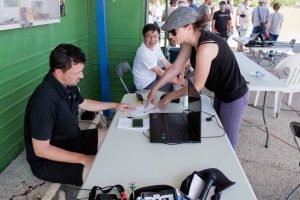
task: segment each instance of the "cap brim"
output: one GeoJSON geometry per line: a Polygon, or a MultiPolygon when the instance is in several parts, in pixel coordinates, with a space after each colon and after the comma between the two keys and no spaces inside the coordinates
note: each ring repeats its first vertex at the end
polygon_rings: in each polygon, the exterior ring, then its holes
{"type": "Polygon", "coordinates": [[[162,26],[161,29],[165,31],[169,31],[173,29],[174,29],[176,28],[172,28],[174,27],[170,25],[172,24],[168,23],[170,21],[166,21],[162,26]]]}

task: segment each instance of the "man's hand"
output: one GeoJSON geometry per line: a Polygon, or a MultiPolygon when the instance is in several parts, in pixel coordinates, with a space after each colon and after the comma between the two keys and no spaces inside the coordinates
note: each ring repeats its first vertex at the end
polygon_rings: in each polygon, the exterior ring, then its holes
{"type": "Polygon", "coordinates": [[[93,155],[83,155],[83,157],[81,163],[81,165],[82,163],[85,167],[90,168],[95,158],[95,156],[93,155]]]}
{"type": "Polygon", "coordinates": [[[122,103],[117,103],[116,107],[114,108],[117,110],[122,111],[126,111],[131,110],[129,111],[135,110],[135,107],[130,104],[122,103]]]}

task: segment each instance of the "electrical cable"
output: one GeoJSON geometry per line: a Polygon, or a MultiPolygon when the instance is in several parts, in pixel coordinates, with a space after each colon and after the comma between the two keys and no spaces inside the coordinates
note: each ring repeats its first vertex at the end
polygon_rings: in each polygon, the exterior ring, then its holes
{"type": "Polygon", "coordinates": [[[207,121],[209,121],[207,119],[212,119],[210,120],[211,122],[213,118],[215,118],[218,126],[219,126],[219,129],[220,127],[222,131],[223,129],[223,134],[222,135],[210,136],[200,137],[203,138],[214,138],[223,137],[226,133],[224,129],[219,123],[219,122],[216,117],[216,116],[205,111],[200,111],[202,112],[210,116],[211,117],[206,118],[207,121]]]}

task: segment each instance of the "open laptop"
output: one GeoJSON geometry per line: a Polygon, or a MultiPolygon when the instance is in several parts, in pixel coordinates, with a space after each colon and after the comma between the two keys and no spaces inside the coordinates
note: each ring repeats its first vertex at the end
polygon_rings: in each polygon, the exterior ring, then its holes
{"type": "Polygon", "coordinates": [[[201,99],[200,95],[195,88],[192,82],[188,78],[188,109],[180,113],[152,113],[149,115],[150,121],[150,142],[153,143],[201,143],[201,99]]]}

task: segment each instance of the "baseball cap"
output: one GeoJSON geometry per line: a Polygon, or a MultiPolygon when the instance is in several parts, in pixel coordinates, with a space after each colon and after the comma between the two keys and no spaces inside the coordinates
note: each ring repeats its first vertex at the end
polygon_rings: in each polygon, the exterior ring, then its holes
{"type": "Polygon", "coordinates": [[[166,21],[161,28],[165,31],[170,31],[170,30],[179,28],[188,24],[194,23],[199,20],[199,16],[198,12],[194,9],[190,7],[180,7],[176,9],[175,9],[169,16],[166,21]]]}
{"type": "Polygon", "coordinates": [[[226,5],[226,2],[224,1],[220,1],[219,5],[226,5]]]}

